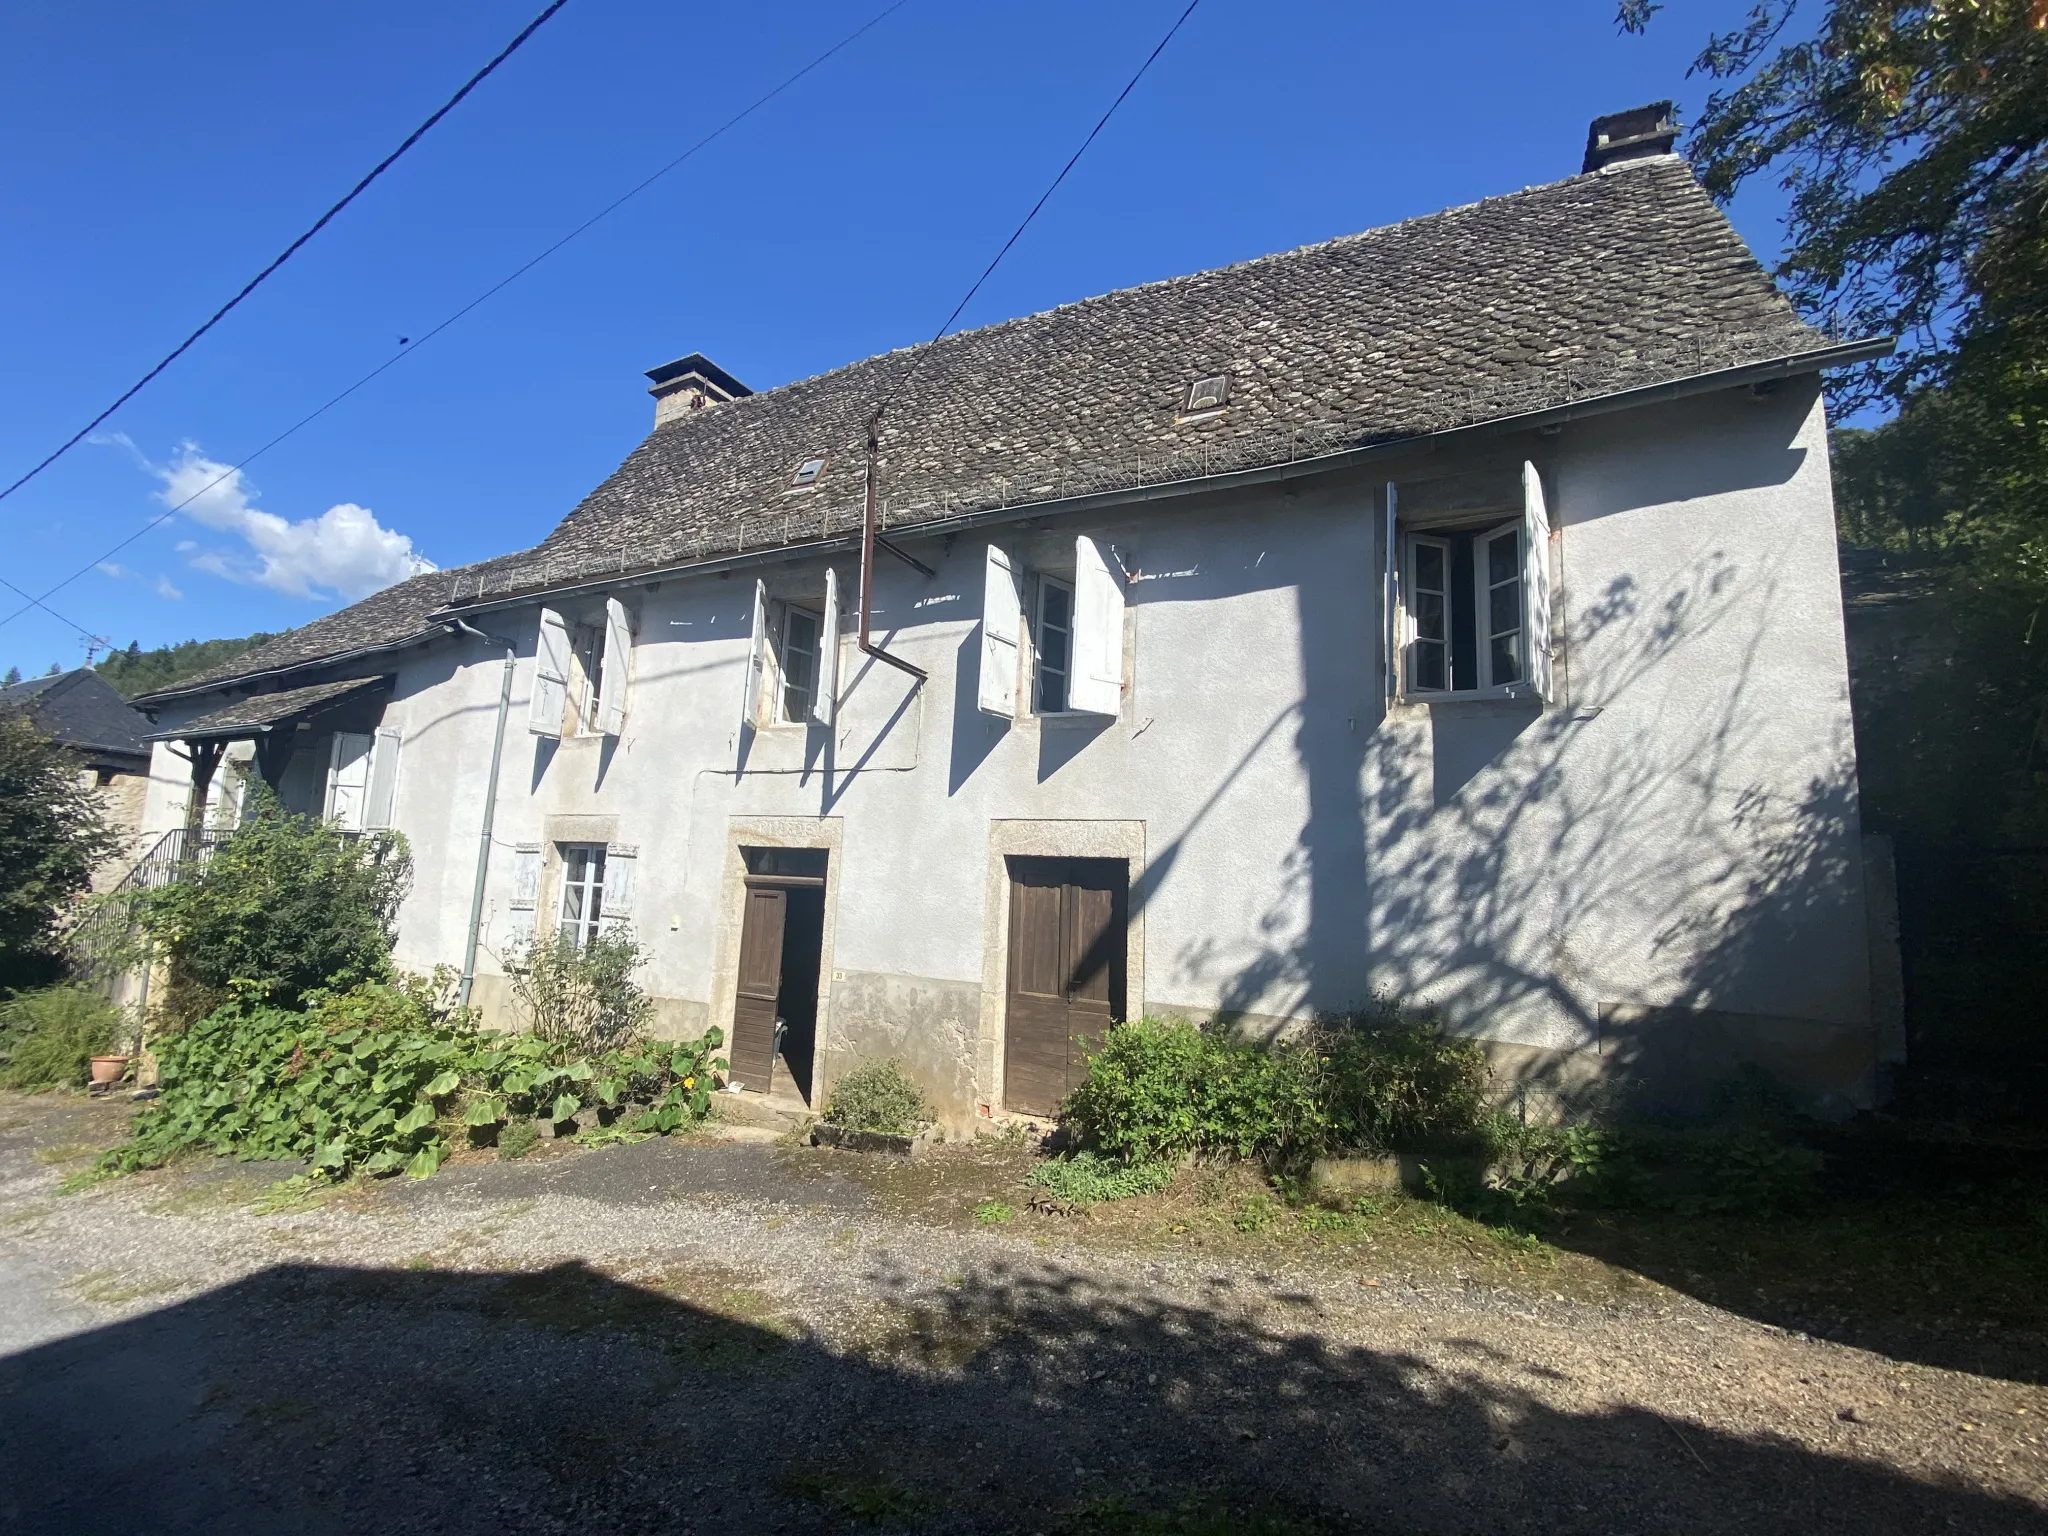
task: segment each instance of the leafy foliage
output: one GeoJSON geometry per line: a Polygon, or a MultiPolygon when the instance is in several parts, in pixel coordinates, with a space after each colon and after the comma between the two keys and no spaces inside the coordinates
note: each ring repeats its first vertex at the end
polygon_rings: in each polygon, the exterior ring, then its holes
{"type": "Polygon", "coordinates": [[[265,631],[237,639],[193,640],[143,651],[138,641],[106,657],[95,670],[128,699],[171,686],[240,657],[277,636],[265,631]]]}
{"type": "Polygon", "coordinates": [[[580,947],[567,935],[559,935],[552,944],[537,944],[511,973],[514,996],[535,1035],[547,1041],[589,1053],[612,1049],[644,1032],[654,1012],[653,1001],[632,979],[645,954],[628,932],[604,933],[580,947]]]}
{"type": "Polygon", "coordinates": [[[105,1155],[102,1169],[123,1172],[157,1165],[186,1150],[209,1149],[255,1160],[305,1158],[329,1174],[406,1172],[417,1178],[431,1175],[448,1155],[452,1134],[488,1142],[507,1121],[545,1120],[561,1125],[587,1113],[622,1139],[673,1132],[708,1117],[721,1032],[679,1045],[641,1043],[591,1057],[530,1035],[509,1036],[477,1030],[467,1013],[440,1008],[434,985],[414,979],[398,986],[368,981],[343,992],[311,992],[301,1012],[263,1002],[258,987],[243,985],[229,1004],[156,1042],[162,1096],[137,1120],[133,1140],[105,1155]]]}
{"type": "Polygon", "coordinates": [[[877,1060],[862,1063],[835,1080],[823,1120],[853,1130],[903,1135],[913,1133],[932,1120],[931,1109],[922,1092],[895,1060],[877,1060]]]}
{"type": "Polygon", "coordinates": [[[200,874],[149,893],[139,903],[142,923],[160,943],[171,971],[171,1014],[177,1022],[202,1016],[240,982],[280,1009],[290,1009],[315,990],[343,991],[390,979],[395,916],[412,878],[406,841],[394,831],[351,835],[329,821],[291,815],[267,789],[252,784],[252,813],[213,853],[200,874]]]}
{"type": "Polygon", "coordinates": [[[118,846],[118,838],[105,819],[97,795],[81,785],[78,760],[19,715],[0,716],[0,991],[53,981],[59,971],[58,946],[61,919],[70,901],[88,888],[94,868],[118,846]]]}
{"type": "Polygon", "coordinates": [[[1033,1201],[1042,1208],[1071,1212],[1084,1210],[1094,1204],[1158,1192],[1166,1187],[1174,1175],[1172,1166],[1162,1162],[1129,1162],[1084,1151],[1042,1162],[1033,1168],[1025,1181],[1042,1192],[1033,1201]]]}
{"type": "Polygon", "coordinates": [[[58,1086],[78,1086],[85,1082],[91,1057],[111,1053],[128,1028],[122,1012],[95,991],[74,985],[61,984],[19,994],[0,1006],[0,1050],[8,1057],[0,1067],[0,1088],[34,1092],[58,1086]]]}
{"type": "Polygon", "coordinates": [[[1431,1021],[1410,1020],[1391,1008],[1354,1020],[1328,1022],[1298,1038],[1270,1045],[1241,1041],[1219,1027],[1200,1029],[1178,1021],[1142,1020],[1117,1027],[1090,1061],[1089,1076],[1064,1105],[1067,1124],[1085,1145],[1133,1163],[1173,1162],[1191,1154],[1270,1158],[1284,1167],[1299,1167],[1330,1148],[1419,1150],[1468,1140],[1477,1134],[1484,1115],[1485,1062],[1476,1043],[1448,1036],[1431,1021]]]}

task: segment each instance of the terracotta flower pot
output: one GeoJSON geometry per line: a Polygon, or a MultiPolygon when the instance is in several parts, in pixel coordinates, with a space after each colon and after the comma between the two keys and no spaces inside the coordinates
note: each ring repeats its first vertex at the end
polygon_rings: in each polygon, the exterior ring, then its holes
{"type": "Polygon", "coordinates": [[[128,1058],[124,1055],[93,1056],[90,1060],[91,1083],[98,1085],[118,1082],[124,1074],[128,1058]]]}

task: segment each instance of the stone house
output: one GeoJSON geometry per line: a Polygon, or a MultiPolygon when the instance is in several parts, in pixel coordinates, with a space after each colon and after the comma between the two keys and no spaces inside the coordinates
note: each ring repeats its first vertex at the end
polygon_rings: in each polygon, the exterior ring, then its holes
{"type": "MultiPolygon", "coordinates": [[[[1052,1108],[1081,1071],[1084,1043],[1123,1017],[1227,1015],[1264,1031],[1386,995],[1435,1006],[1516,1081],[1572,1085],[1623,1073],[1679,1103],[1751,1061],[1835,1105],[1871,1103],[1898,1029],[1873,992],[1869,910],[1883,903],[1861,839],[1820,374],[1889,345],[1831,340],[1802,323],[1677,156],[1666,108],[1599,121],[1581,175],[1295,251],[1085,300],[757,393],[697,355],[652,371],[656,423],[643,443],[532,550],[406,581],[147,702],[204,783],[238,752],[298,809],[407,834],[417,865],[398,945],[406,966],[457,965],[488,1018],[511,1018],[508,972],[533,937],[631,927],[667,1035],[724,1027],[742,1087],[812,1100],[857,1056],[900,1057],[955,1123],[1052,1108]]],[[[152,826],[187,817],[184,791],[152,797],[152,826]]]]}
{"type": "MultiPolygon", "coordinates": [[[[77,758],[81,782],[96,792],[111,826],[122,836],[122,850],[101,866],[94,883],[101,890],[118,880],[132,861],[142,828],[152,756],[151,721],[91,668],[81,668],[0,687],[0,714],[23,714],[42,734],[70,750],[77,758]]],[[[172,781],[174,787],[183,781],[182,774],[172,781]]]]}

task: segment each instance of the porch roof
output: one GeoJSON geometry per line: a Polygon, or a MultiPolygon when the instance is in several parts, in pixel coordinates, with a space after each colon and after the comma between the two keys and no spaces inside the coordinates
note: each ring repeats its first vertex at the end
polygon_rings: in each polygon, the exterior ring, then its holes
{"type": "Polygon", "coordinates": [[[321,683],[272,693],[246,696],[181,726],[153,734],[149,740],[229,740],[253,738],[295,726],[300,720],[354,698],[389,686],[393,680],[387,675],[321,683]]]}

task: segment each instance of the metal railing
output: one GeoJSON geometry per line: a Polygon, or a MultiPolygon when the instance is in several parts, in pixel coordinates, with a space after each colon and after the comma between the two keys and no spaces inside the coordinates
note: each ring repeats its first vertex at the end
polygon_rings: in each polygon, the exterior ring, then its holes
{"type": "Polygon", "coordinates": [[[181,827],[162,834],[111,890],[91,900],[86,910],[65,936],[64,947],[73,973],[87,983],[109,991],[140,962],[135,941],[137,909],[141,896],[195,877],[205,869],[213,852],[231,836],[231,830],[181,827]]]}

